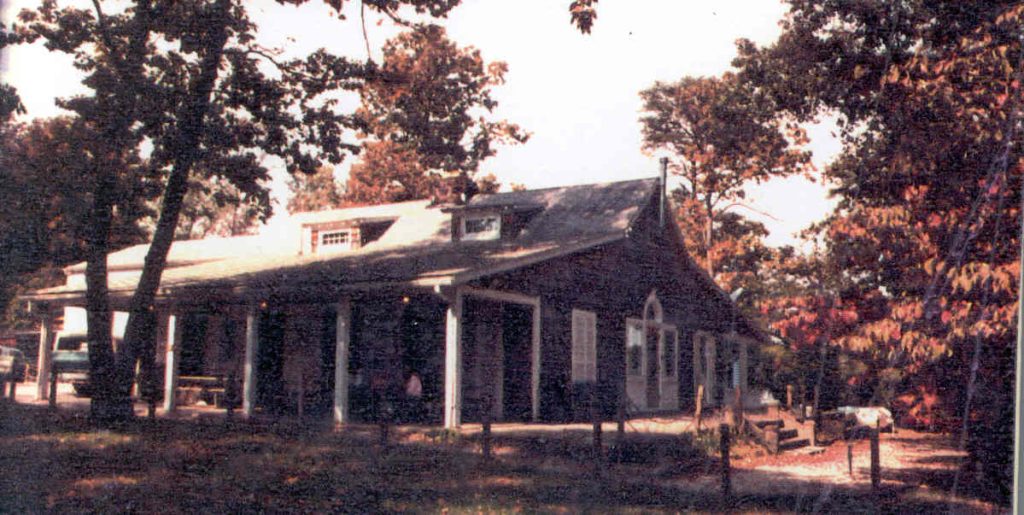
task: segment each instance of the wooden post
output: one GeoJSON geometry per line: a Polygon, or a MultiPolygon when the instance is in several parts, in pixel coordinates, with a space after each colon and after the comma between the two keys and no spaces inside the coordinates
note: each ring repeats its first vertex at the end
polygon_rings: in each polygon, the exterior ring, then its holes
{"type": "Polygon", "coordinates": [[[779,429],[775,424],[771,424],[764,427],[765,440],[770,452],[773,454],[779,454],[779,429]]]}
{"type": "Polygon", "coordinates": [[[821,428],[823,419],[822,416],[821,411],[816,404],[814,411],[814,416],[812,432],[812,442],[814,446],[820,445],[822,440],[819,435],[820,435],[821,428]]]}
{"type": "Polygon", "coordinates": [[[461,368],[462,364],[461,347],[463,300],[462,293],[457,288],[453,300],[448,306],[446,318],[445,361],[445,380],[444,425],[445,429],[453,429],[461,426],[461,368]]]}
{"type": "Polygon", "coordinates": [[[848,442],[847,447],[848,469],[850,477],[853,478],[854,475],[853,470],[853,444],[848,442]]]}
{"type": "Polygon", "coordinates": [[[870,453],[871,463],[870,467],[871,483],[873,489],[878,490],[881,481],[880,460],[879,433],[877,428],[872,428],[870,435],[870,453]]]}
{"type": "Polygon", "coordinates": [[[735,426],[738,431],[742,430],[744,422],[744,416],[742,394],[742,387],[735,388],[734,403],[734,414],[733,412],[735,426]]]}
{"type": "Polygon", "coordinates": [[[485,459],[490,460],[492,456],[492,444],[491,440],[492,436],[492,417],[489,409],[484,410],[482,432],[482,452],[485,459]]]}
{"type": "Polygon", "coordinates": [[[349,350],[351,339],[351,304],[349,298],[342,298],[336,306],[335,376],[333,417],[335,425],[340,425],[349,422],[349,350]]]}
{"type": "Polygon", "coordinates": [[[793,386],[790,384],[786,384],[786,409],[792,411],[793,409],[793,386]]]}
{"type": "Polygon", "coordinates": [[[721,469],[721,482],[722,496],[724,501],[728,501],[731,494],[730,459],[729,455],[730,451],[730,429],[728,425],[723,423],[719,425],[720,437],[721,469]]]}
{"type": "Polygon", "coordinates": [[[248,309],[246,316],[245,350],[243,374],[243,387],[242,410],[243,414],[248,417],[254,415],[257,373],[256,366],[256,357],[258,350],[258,326],[259,320],[257,307],[253,306],[248,309]]]}
{"type": "Polygon", "coordinates": [[[37,367],[37,385],[36,400],[41,401],[47,399],[51,393],[56,396],[56,391],[49,388],[52,363],[52,358],[53,344],[51,340],[51,333],[52,325],[49,313],[44,309],[48,308],[40,308],[44,310],[40,317],[40,330],[39,347],[37,367]]]}
{"type": "Polygon", "coordinates": [[[165,389],[164,395],[163,408],[168,414],[174,412],[176,408],[176,403],[175,394],[178,381],[178,338],[178,329],[177,316],[171,313],[168,317],[166,339],[165,389]]]}
{"type": "Polygon", "coordinates": [[[598,404],[596,382],[590,389],[590,409],[593,426],[593,445],[594,457],[599,459],[603,455],[602,432],[602,419],[598,404]]]}
{"type": "Polygon", "coordinates": [[[625,435],[626,402],[625,383],[624,382],[619,391],[619,396],[616,416],[617,428],[616,426],[617,434],[617,442],[620,446],[624,443],[625,435]]]}
{"type": "Polygon", "coordinates": [[[696,431],[699,435],[701,429],[702,409],[704,396],[704,385],[702,384],[698,386],[695,411],[695,423],[696,431]]]}
{"type": "Polygon", "coordinates": [[[813,399],[812,416],[816,422],[819,420],[818,414],[820,410],[820,385],[815,384],[813,391],[813,399]]]}
{"type": "Polygon", "coordinates": [[[49,388],[48,405],[51,409],[56,407],[57,390],[57,384],[58,374],[51,369],[49,372],[49,388]]]}

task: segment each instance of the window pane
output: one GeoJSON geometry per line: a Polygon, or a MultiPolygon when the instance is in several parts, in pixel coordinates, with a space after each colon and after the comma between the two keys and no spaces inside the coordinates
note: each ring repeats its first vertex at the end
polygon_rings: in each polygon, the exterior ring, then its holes
{"type": "Polygon", "coordinates": [[[347,246],[349,242],[349,231],[335,231],[333,232],[327,232],[322,234],[321,239],[321,244],[324,246],[347,246]]]}
{"type": "Polygon", "coordinates": [[[677,349],[676,332],[671,330],[664,330],[664,358],[663,369],[665,377],[674,377],[676,373],[677,357],[677,349]]]}
{"type": "Polygon", "coordinates": [[[485,217],[483,218],[467,218],[465,221],[465,233],[468,234],[493,232],[498,230],[498,217],[485,217]]]}
{"type": "Polygon", "coordinates": [[[627,371],[630,376],[642,376],[642,342],[643,332],[637,325],[630,325],[628,330],[627,349],[627,371]]]}

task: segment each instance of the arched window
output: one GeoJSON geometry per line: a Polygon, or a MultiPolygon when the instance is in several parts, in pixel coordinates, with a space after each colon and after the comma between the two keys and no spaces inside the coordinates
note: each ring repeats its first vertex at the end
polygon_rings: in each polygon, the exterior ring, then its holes
{"type": "Polygon", "coordinates": [[[654,322],[661,323],[663,320],[663,311],[661,303],[656,294],[656,291],[652,291],[647,298],[644,305],[643,318],[644,322],[654,322]]]}

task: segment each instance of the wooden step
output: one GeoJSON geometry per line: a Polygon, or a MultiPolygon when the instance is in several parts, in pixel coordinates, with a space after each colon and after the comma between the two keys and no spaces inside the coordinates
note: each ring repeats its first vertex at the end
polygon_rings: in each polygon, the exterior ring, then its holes
{"type": "Polygon", "coordinates": [[[779,451],[782,452],[783,451],[797,449],[811,445],[810,444],[810,440],[806,438],[802,439],[793,439],[782,442],[780,440],[779,447],[779,451]]]}
{"type": "Polygon", "coordinates": [[[794,438],[798,436],[798,430],[794,428],[790,429],[780,429],[779,434],[779,440],[781,441],[790,439],[794,438]]]}
{"type": "Polygon", "coordinates": [[[783,427],[784,421],[780,419],[776,419],[772,420],[770,419],[768,420],[757,420],[753,422],[758,428],[764,428],[768,426],[773,425],[779,428],[783,427]]]}

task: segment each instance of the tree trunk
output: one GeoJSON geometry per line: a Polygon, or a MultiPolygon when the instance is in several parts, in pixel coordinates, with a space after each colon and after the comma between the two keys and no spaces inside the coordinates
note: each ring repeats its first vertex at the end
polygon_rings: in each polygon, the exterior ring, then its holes
{"type": "Polygon", "coordinates": [[[107,280],[107,256],[112,215],[113,200],[110,195],[115,179],[112,172],[112,160],[107,160],[95,168],[96,180],[91,217],[91,231],[89,236],[86,275],[86,299],[89,361],[90,365],[89,385],[92,392],[90,407],[90,419],[101,424],[105,424],[123,417],[124,413],[123,401],[117,394],[115,375],[115,357],[112,345],[112,329],[107,280]]]}
{"type": "MultiPolygon", "coordinates": [[[[123,354],[117,362],[117,390],[130,390],[135,370],[136,359],[155,337],[155,324],[147,323],[147,318],[155,309],[155,298],[178,223],[184,197],[188,189],[188,179],[192,168],[198,156],[196,150],[201,142],[205,127],[205,120],[209,107],[211,94],[218,75],[220,63],[228,37],[226,29],[229,0],[220,0],[214,8],[211,17],[219,17],[221,22],[214,27],[209,35],[199,74],[191,84],[189,96],[193,101],[185,103],[184,112],[179,116],[172,148],[175,158],[161,204],[160,216],[152,242],[146,256],[141,276],[130,303],[128,323],[126,329],[123,354]]],[[[154,381],[158,374],[147,374],[149,380],[154,381]]],[[[148,384],[143,387],[149,391],[154,385],[148,384]]]]}
{"type": "Polygon", "coordinates": [[[715,272],[714,268],[712,248],[713,217],[712,209],[709,204],[707,208],[706,216],[705,233],[704,237],[705,241],[705,263],[706,271],[713,281],[715,272]]]}

